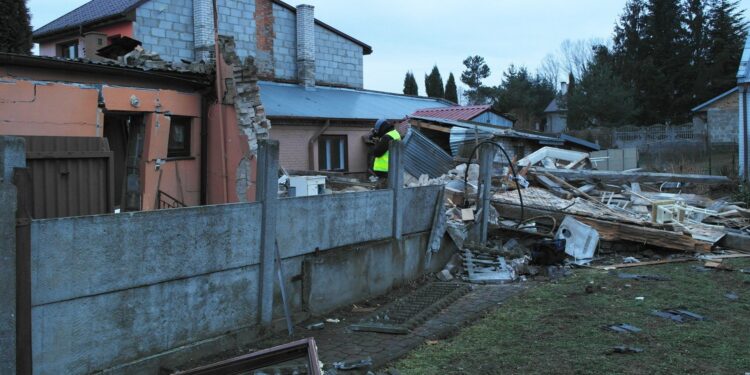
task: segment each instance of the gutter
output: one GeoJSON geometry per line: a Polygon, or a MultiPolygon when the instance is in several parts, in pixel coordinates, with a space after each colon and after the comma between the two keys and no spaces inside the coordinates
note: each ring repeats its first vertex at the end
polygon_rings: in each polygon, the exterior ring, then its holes
{"type": "Polygon", "coordinates": [[[107,74],[136,78],[147,80],[155,80],[175,82],[187,84],[196,88],[201,88],[211,85],[208,76],[182,72],[147,71],[136,68],[113,65],[105,65],[101,64],[41,57],[6,53],[0,53],[0,65],[10,65],[24,67],[24,68],[31,67],[49,69],[63,69],[77,72],[107,74]],[[194,78],[186,78],[190,75],[196,76],[194,78]]]}
{"type": "Polygon", "coordinates": [[[743,134],[744,136],[742,141],[744,146],[743,149],[744,152],[742,156],[743,158],[743,179],[748,182],[748,171],[750,170],[750,166],[748,166],[748,133],[747,135],[748,127],[748,101],[747,97],[748,93],[748,86],[744,85],[742,91],[742,101],[741,106],[743,113],[743,134]]]}

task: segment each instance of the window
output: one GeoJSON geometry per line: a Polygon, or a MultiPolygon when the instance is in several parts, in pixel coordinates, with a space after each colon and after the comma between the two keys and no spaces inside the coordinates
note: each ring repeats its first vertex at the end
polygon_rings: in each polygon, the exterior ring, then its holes
{"type": "Polygon", "coordinates": [[[191,139],[190,135],[191,131],[191,126],[190,126],[192,118],[188,117],[172,116],[171,120],[168,145],[168,151],[167,158],[182,157],[187,157],[191,156],[190,147],[191,139]]]}
{"type": "Polygon", "coordinates": [[[59,45],[59,57],[67,58],[70,59],[74,59],[78,58],[78,41],[73,41],[65,43],[59,45]]]}
{"type": "Polygon", "coordinates": [[[330,171],[346,171],[348,167],[347,157],[348,153],[347,140],[347,135],[325,135],[319,137],[318,141],[319,149],[318,155],[319,165],[319,170],[330,171]]]}

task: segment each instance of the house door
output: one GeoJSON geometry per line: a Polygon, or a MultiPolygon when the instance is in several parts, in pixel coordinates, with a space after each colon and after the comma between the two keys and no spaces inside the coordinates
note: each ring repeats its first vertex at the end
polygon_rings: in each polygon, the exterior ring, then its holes
{"type": "Polygon", "coordinates": [[[115,188],[115,206],[122,211],[137,211],[141,209],[141,201],[140,164],[143,146],[145,128],[143,119],[143,115],[133,114],[107,113],[104,120],[104,136],[109,142],[110,149],[114,152],[115,188]]]}

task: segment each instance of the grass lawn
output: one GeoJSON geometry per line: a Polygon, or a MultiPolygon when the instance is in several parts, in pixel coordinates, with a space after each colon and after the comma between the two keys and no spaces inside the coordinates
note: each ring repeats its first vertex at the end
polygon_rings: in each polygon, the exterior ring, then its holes
{"type": "MultiPolygon", "coordinates": [[[[573,275],[559,282],[539,285],[507,301],[503,306],[475,324],[460,331],[456,336],[431,345],[424,345],[392,366],[404,374],[743,374],[750,371],[750,274],[721,271],[699,272],[692,268],[700,263],[686,263],[623,269],[622,272],[669,277],[671,281],[641,281],[621,279],[604,271],[577,269],[573,275]],[[692,321],[681,324],[650,315],[652,309],[683,308],[708,317],[708,321],[692,321]],[[617,323],[629,323],[644,330],[639,333],[622,334],[604,330],[603,326],[617,323]],[[644,352],[635,354],[609,354],[611,347],[625,345],[642,348],[644,352]],[[729,290],[739,296],[739,300],[730,300],[724,296],[729,290]]],[[[735,268],[750,268],[750,258],[723,261],[735,268]]]]}

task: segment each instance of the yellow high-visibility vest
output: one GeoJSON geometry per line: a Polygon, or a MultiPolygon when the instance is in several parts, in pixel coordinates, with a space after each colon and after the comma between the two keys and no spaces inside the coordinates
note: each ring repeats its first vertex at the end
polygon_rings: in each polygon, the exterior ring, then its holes
{"type": "MultiPolygon", "coordinates": [[[[379,172],[389,172],[389,153],[387,150],[382,156],[376,157],[374,161],[373,170],[379,172]]],[[[400,133],[396,129],[389,131],[386,135],[390,136],[394,141],[400,141],[401,139],[400,133]]]]}

